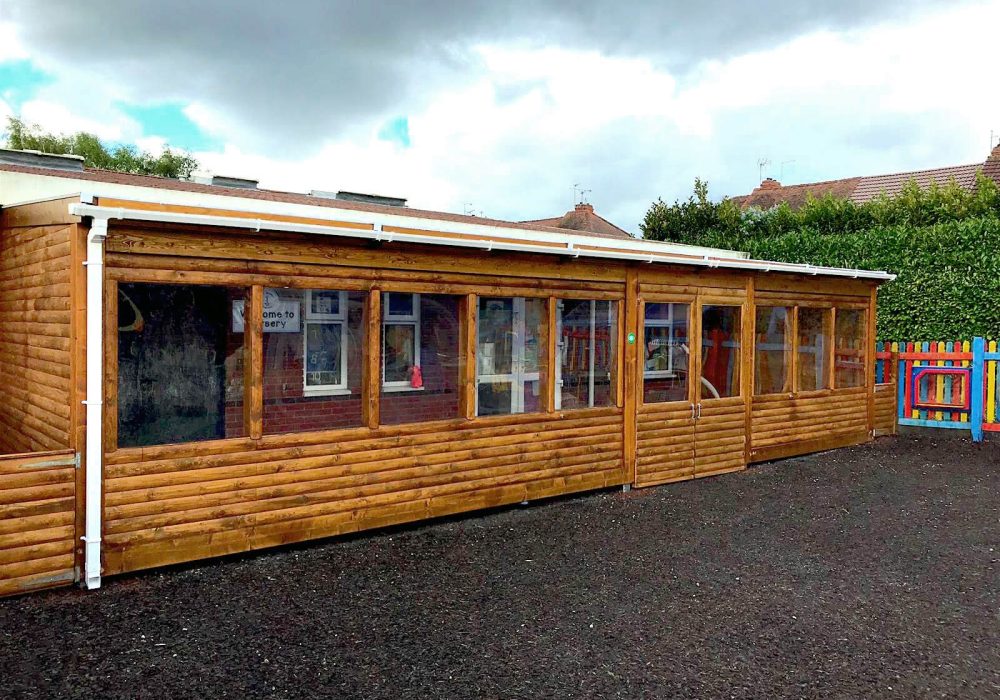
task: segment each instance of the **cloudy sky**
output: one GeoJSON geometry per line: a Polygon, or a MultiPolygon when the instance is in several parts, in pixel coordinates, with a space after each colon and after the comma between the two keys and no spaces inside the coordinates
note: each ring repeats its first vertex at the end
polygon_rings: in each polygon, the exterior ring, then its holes
{"type": "Polygon", "coordinates": [[[996,89],[996,32],[1000,22],[1000,0],[765,0],[755,3],[721,0],[548,0],[429,0],[418,2],[135,0],[0,0],[0,118],[11,113],[55,131],[89,130],[109,140],[133,142],[153,151],[168,144],[192,151],[210,173],[260,178],[261,186],[299,191],[344,189],[407,197],[413,206],[516,219],[551,217],[570,208],[577,183],[604,216],[634,233],[652,200],[686,197],[696,176],[708,180],[713,197],[746,193],[758,183],[759,160],[769,160],[762,173],[790,183],[982,161],[989,149],[991,128],[1000,136],[1000,90],[996,89]]]}

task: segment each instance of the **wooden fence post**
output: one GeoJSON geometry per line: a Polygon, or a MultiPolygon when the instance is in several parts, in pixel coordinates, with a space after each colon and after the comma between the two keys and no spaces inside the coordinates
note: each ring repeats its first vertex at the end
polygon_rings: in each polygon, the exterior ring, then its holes
{"type": "Polygon", "coordinates": [[[983,442],[984,391],[985,338],[976,336],[973,340],[972,349],[973,356],[969,390],[971,394],[970,420],[973,442],[983,442]]]}

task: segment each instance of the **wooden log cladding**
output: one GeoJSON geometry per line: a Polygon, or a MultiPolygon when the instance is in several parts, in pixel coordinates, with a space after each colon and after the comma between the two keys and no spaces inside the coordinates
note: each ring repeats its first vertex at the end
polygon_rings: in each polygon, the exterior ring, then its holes
{"type": "Polygon", "coordinates": [[[867,411],[867,395],[864,388],[821,392],[806,396],[773,395],[764,397],[754,397],[751,413],[751,458],[755,461],[769,458],[777,452],[774,448],[787,448],[780,451],[782,456],[790,456],[814,451],[815,445],[826,439],[859,434],[866,435],[867,411]],[[801,445],[801,451],[796,451],[795,445],[801,445]]]}
{"type": "Polygon", "coordinates": [[[9,595],[39,588],[70,583],[74,578],[74,552],[76,544],[75,513],[75,492],[76,472],[73,451],[64,450],[51,452],[0,456],[0,595],[9,595]]]}
{"type": "Polygon", "coordinates": [[[695,453],[694,476],[698,478],[716,475],[745,469],[746,418],[745,401],[741,396],[703,401],[695,425],[695,453]]]}
{"type": "Polygon", "coordinates": [[[69,224],[30,226],[30,214],[51,214],[57,211],[28,205],[20,216],[17,206],[3,212],[3,223],[11,227],[0,229],[0,453],[23,453],[67,448],[71,443],[71,399],[72,387],[71,354],[72,320],[71,297],[71,233],[75,227],[69,224]]]}
{"type": "Polygon", "coordinates": [[[649,486],[693,478],[695,465],[694,442],[694,412],[690,403],[677,402],[661,404],[644,404],[638,408],[636,439],[637,444],[635,484],[640,487],[649,486]]]}
{"type": "Polygon", "coordinates": [[[224,442],[211,443],[192,453],[180,445],[173,457],[169,446],[155,450],[119,450],[107,468],[105,522],[106,574],[116,573],[432,517],[549,496],[623,484],[623,412],[611,411],[527,415],[510,422],[454,422],[447,425],[411,426],[379,435],[377,431],[341,431],[339,440],[293,446],[294,435],[276,446],[237,440],[235,450],[224,442]]]}
{"type": "Polygon", "coordinates": [[[894,383],[875,385],[874,406],[874,427],[876,436],[893,435],[897,433],[897,389],[894,383]]]}

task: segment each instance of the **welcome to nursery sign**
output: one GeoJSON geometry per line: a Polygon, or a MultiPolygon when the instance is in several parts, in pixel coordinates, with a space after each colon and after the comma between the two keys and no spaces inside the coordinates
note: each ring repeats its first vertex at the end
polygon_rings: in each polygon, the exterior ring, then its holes
{"type": "MultiPolygon", "coordinates": [[[[289,300],[283,300],[275,290],[265,290],[263,309],[263,332],[280,333],[300,333],[300,303],[297,299],[289,300]]],[[[245,304],[243,300],[233,302],[232,316],[233,320],[233,332],[240,333],[244,331],[245,323],[244,316],[245,304]]]]}

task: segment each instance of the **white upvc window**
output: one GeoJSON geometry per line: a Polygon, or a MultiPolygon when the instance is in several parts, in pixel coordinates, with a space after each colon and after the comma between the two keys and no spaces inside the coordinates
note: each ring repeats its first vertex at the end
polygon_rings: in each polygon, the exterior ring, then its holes
{"type": "Polygon", "coordinates": [[[305,297],[304,334],[303,349],[304,356],[303,369],[304,395],[309,396],[334,395],[349,393],[347,382],[347,291],[307,290],[305,297]]]}
{"type": "Polygon", "coordinates": [[[383,389],[387,391],[399,391],[412,389],[412,368],[421,366],[420,294],[385,292],[383,296],[382,359],[382,377],[383,389]]]}

